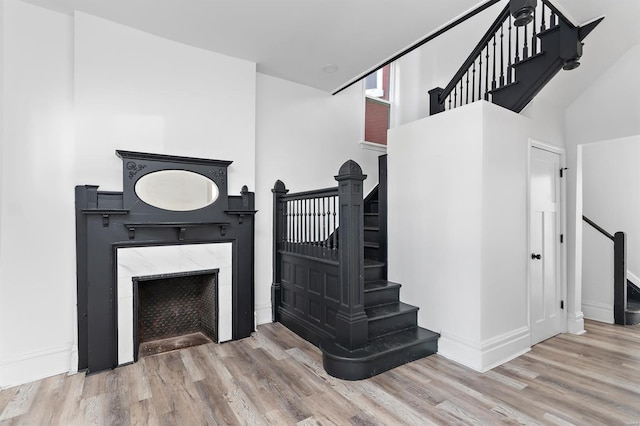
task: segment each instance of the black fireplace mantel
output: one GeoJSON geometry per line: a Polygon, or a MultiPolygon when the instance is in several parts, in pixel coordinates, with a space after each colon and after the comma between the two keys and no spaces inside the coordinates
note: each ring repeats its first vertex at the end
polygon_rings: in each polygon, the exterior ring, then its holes
{"type": "Polygon", "coordinates": [[[78,369],[92,373],[117,367],[117,248],[215,243],[232,243],[232,339],[240,339],[249,336],[254,329],[254,224],[255,206],[254,195],[245,185],[238,196],[228,196],[227,181],[227,170],[232,161],[206,159],[118,150],[116,154],[123,160],[123,192],[99,191],[96,185],[77,186],[75,190],[78,330],[78,369]],[[136,182],[148,174],[165,170],[183,170],[201,175],[215,183],[219,194],[215,202],[204,207],[186,211],[175,211],[158,208],[144,202],[136,193],[136,182]]]}

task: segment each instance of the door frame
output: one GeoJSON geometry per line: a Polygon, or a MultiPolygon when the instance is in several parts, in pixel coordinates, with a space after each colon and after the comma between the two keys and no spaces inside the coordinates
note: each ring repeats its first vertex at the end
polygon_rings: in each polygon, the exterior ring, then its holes
{"type": "MultiPolygon", "coordinates": [[[[566,209],[566,172],[560,182],[560,233],[564,236],[564,240],[560,247],[560,263],[559,261],[560,273],[561,296],[564,303],[564,307],[561,312],[562,318],[562,327],[561,332],[567,332],[568,305],[567,296],[567,247],[568,243],[567,232],[566,209]]],[[[531,153],[534,148],[550,152],[559,155],[559,162],[562,169],[566,170],[566,149],[531,138],[530,137],[527,152],[527,195],[526,199],[527,207],[527,243],[526,252],[528,257],[531,252],[531,162],[531,153]]],[[[530,275],[531,264],[527,259],[527,322],[529,327],[531,340],[531,286],[530,275]]]]}

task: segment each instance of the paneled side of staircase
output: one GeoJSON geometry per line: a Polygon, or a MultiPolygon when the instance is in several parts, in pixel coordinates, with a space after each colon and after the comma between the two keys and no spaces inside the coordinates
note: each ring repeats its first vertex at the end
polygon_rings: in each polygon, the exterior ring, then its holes
{"type": "Polygon", "coordinates": [[[400,302],[400,284],[388,281],[386,259],[382,259],[385,241],[381,232],[378,193],[377,189],[365,200],[364,209],[364,289],[365,311],[368,318],[368,345],[361,349],[349,351],[332,342],[322,343],[324,369],[333,376],[349,380],[364,379],[420,358],[436,353],[439,334],[417,326],[418,307],[400,302]]]}

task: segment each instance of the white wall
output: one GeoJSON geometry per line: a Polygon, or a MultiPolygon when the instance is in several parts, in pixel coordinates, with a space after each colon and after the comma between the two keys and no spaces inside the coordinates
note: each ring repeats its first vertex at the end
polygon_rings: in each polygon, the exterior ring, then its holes
{"type": "Polygon", "coordinates": [[[135,150],[230,160],[229,192],[238,194],[243,184],[255,189],[255,64],[173,42],[81,13],[72,17],[13,0],[4,0],[3,39],[3,79],[2,183],[0,223],[0,388],[75,369],[76,309],[74,186],[80,184],[99,184],[103,190],[121,190],[121,160],[115,156],[115,149],[135,150]]]}
{"type": "Polygon", "coordinates": [[[96,183],[103,189],[121,189],[121,160],[114,155],[115,149],[172,154],[235,161],[229,168],[229,193],[237,195],[244,184],[252,191],[255,186],[255,64],[167,40],[77,11],[75,21],[75,102],[77,114],[76,137],[76,153],[78,169],[77,184],[96,183]]]}
{"type": "Polygon", "coordinates": [[[2,99],[4,114],[2,138],[2,177],[0,229],[0,323],[0,387],[70,370],[74,338],[75,298],[75,237],[73,200],[74,168],[72,107],[73,85],[73,23],[70,17],[13,0],[5,0],[3,27],[3,88],[2,99]]]}
{"type": "Polygon", "coordinates": [[[383,153],[361,148],[359,143],[363,138],[363,90],[361,84],[356,84],[335,96],[306,86],[258,73],[257,77],[256,150],[256,206],[259,211],[256,216],[256,269],[255,274],[257,323],[269,322],[271,318],[272,250],[272,188],[277,180],[282,180],[291,192],[295,192],[337,186],[334,177],[343,163],[350,159],[356,161],[368,176],[365,182],[365,195],[377,184],[378,156],[383,153]]]}
{"type": "Polygon", "coordinates": [[[530,120],[485,102],[478,102],[452,111],[423,119],[391,130],[389,138],[389,279],[403,284],[401,298],[419,307],[419,325],[442,333],[439,345],[439,353],[477,370],[485,370],[529,349],[527,308],[526,241],[526,157],[530,120]]]}
{"type": "MultiPolygon", "coordinates": [[[[578,145],[587,144],[600,141],[607,141],[640,134],[640,81],[635,74],[640,64],[640,44],[630,49],[615,62],[574,101],[566,108],[565,115],[568,177],[567,218],[569,230],[575,230],[575,233],[569,232],[569,267],[568,272],[569,290],[574,280],[578,291],[583,280],[583,264],[582,253],[584,246],[582,233],[583,195],[588,189],[583,187],[581,171],[581,153],[578,149],[578,145]]],[[[579,301],[581,296],[578,292],[575,296],[579,301]]],[[[590,215],[585,209],[584,214],[590,215]]],[[[573,299],[570,293],[569,300],[573,299]]]]}
{"type": "MultiPolygon", "coordinates": [[[[621,230],[627,234],[627,270],[636,276],[640,275],[640,135],[630,137],[582,145],[583,214],[612,234],[621,230]]],[[[589,304],[613,306],[613,243],[602,236],[594,237],[589,225],[583,224],[583,304],[589,304]],[[594,271],[594,264],[603,266],[599,271],[594,271]],[[608,276],[602,277],[602,271],[609,271],[608,276]]],[[[605,320],[598,317],[592,319],[605,320]]]]}

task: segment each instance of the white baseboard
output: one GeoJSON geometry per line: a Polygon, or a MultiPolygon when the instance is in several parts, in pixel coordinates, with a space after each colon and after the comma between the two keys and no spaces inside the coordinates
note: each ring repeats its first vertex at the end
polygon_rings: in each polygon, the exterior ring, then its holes
{"type": "Polygon", "coordinates": [[[256,326],[258,325],[270,323],[272,322],[272,318],[271,303],[265,303],[267,304],[255,305],[255,314],[256,326]]]}
{"type": "Polygon", "coordinates": [[[586,319],[597,321],[610,324],[614,324],[614,313],[613,306],[603,303],[599,302],[589,301],[583,300],[582,304],[582,308],[584,315],[586,319]]]}
{"type": "Polygon", "coordinates": [[[72,362],[74,347],[74,343],[70,343],[63,346],[55,347],[6,357],[0,360],[0,389],[2,389],[38,380],[55,375],[70,372],[70,362],[72,362]]]}
{"type": "Polygon", "coordinates": [[[464,338],[459,337],[443,331],[438,343],[438,354],[480,372],[484,372],[515,358],[529,351],[530,349],[530,335],[528,327],[522,327],[512,331],[481,342],[474,342],[464,338]]]}
{"type": "Polygon", "coordinates": [[[582,311],[571,314],[571,312],[567,318],[567,332],[572,334],[579,335],[586,333],[584,326],[584,315],[582,311]]]}
{"type": "Polygon", "coordinates": [[[627,271],[627,279],[629,280],[637,286],[640,286],[640,278],[636,275],[631,272],[632,271],[627,271]]]}

